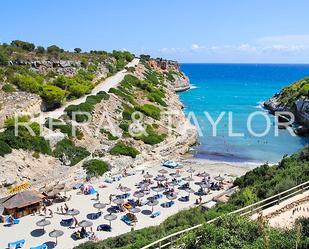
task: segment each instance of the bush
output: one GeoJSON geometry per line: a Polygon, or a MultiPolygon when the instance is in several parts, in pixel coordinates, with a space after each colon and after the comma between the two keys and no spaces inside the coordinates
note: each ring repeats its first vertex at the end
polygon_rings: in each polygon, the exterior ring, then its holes
{"type": "Polygon", "coordinates": [[[12,150],[8,144],[3,141],[0,140],[0,156],[4,157],[6,154],[10,154],[12,151],[12,150]]]}
{"type": "Polygon", "coordinates": [[[128,132],[129,128],[129,124],[130,125],[128,122],[124,121],[123,121],[119,124],[119,126],[124,132],[128,132]]]}
{"type": "MultiPolygon", "coordinates": [[[[73,118],[73,114],[77,112],[83,112],[88,113],[91,117],[91,114],[93,110],[95,105],[103,100],[107,100],[110,97],[106,92],[102,91],[97,94],[98,95],[92,96],[88,96],[85,103],[82,103],[78,105],[71,105],[66,108],[65,111],[67,114],[71,119],[73,118]]],[[[83,122],[88,121],[89,116],[86,114],[78,114],[76,115],[76,119],[75,121],[80,123],[83,122]]]]}
{"type": "Polygon", "coordinates": [[[71,162],[70,166],[76,165],[79,162],[85,158],[90,155],[90,151],[89,153],[85,148],[81,147],[76,147],[74,143],[70,140],[68,139],[64,139],[62,140],[56,144],[56,147],[54,151],[53,152],[54,156],[58,158],[62,157],[64,154],[71,162]]]}
{"type": "Polygon", "coordinates": [[[19,40],[13,40],[11,43],[11,44],[13,47],[17,47],[30,52],[31,50],[32,52],[35,48],[35,45],[32,43],[27,42],[19,40]]]}
{"type": "Polygon", "coordinates": [[[116,140],[120,138],[118,136],[114,136],[111,132],[107,130],[102,128],[101,130],[100,128],[100,132],[103,134],[106,134],[108,138],[108,140],[116,140]]]}
{"type": "Polygon", "coordinates": [[[47,104],[52,108],[56,108],[60,106],[62,106],[61,105],[65,99],[66,93],[66,91],[56,86],[50,85],[45,85],[42,87],[42,91],[41,96],[46,103],[47,104]]]}
{"type": "Polygon", "coordinates": [[[9,56],[8,58],[7,54],[2,51],[0,51],[0,66],[7,66],[9,61],[9,56]]]}
{"type": "Polygon", "coordinates": [[[166,138],[166,134],[157,134],[151,125],[147,125],[146,129],[147,135],[144,135],[136,137],[136,139],[140,139],[141,140],[145,143],[147,144],[154,145],[162,142],[166,138]]]}
{"type": "Polygon", "coordinates": [[[5,84],[4,86],[3,84],[2,90],[7,93],[10,93],[15,92],[15,87],[14,89],[13,85],[9,84],[5,84]]]}
{"type": "Polygon", "coordinates": [[[159,108],[153,105],[149,104],[145,104],[141,106],[137,106],[136,109],[137,110],[143,113],[148,116],[153,118],[157,120],[160,120],[160,112],[161,112],[159,108]]]}
{"type": "Polygon", "coordinates": [[[109,168],[107,163],[101,160],[94,159],[92,160],[91,160],[84,162],[83,167],[88,175],[98,176],[102,176],[104,173],[108,171],[108,167],[109,168]]]}
{"type": "Polygon", "coordinates": [[[129,156],[133,158],[135,158],[140,152],[136,149],[130,146],[128,146],[122,143],[118,143],[110,150],[110,154],[115,155],[122,155],[129,156]]]}
{"type": "Polygon", "coordinates": [[[73,130],[73,126],[69,124],[67,124],[62,121],[57,119],[47,118],[44,125],[48,128],[52,130],[60,130],[63,134],[67,134],[69,138],[72,138],[74,135],[78,138],[76,139],[80,139],[83,137],[83,133],[76,127],[75,126],[73,130]],[[72,133],[74,133],[73,131],[75,128],[75,134],[72,133]]]}
{"type": "Polygon", "coordinates": [[[38,53],[36,54],[44,54],[45,52],[45,48],[42,46],[37,46],[36,52],[38,53]]]}

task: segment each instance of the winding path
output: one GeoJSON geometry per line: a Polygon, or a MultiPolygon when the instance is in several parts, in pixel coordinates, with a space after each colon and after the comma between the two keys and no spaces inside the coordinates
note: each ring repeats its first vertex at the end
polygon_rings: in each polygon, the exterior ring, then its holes
{"type": "MultiPolygon", "coordinates": [[[[32,120],[39,123],[43,124],[46,118],[51,118],[56,119],[63,115],[66,108],[71,105],[77,105],[85,102],[87,97],[92,95],[96,95],[99,91],[104,91],[108,92],[109,89],[118,85],[128,73],[126,69],[122,69],[124,70],[120,71],[114,75],[104,80],[95,87],[91,92],[91,93],[80,98],[72,101],[67,102],[61,107],[55,110],[47,112],[41,112],[40,116],[33,119],[32,120]]],[[[139,63],[139,59],[136,58],[126,65],[126,67],[133,67],[135,66],[139,63]]]]}

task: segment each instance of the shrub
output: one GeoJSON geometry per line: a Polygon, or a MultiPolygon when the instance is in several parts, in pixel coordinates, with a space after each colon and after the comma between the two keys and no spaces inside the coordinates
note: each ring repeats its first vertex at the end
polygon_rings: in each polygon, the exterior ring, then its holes
{"type": "MultiPolygon", "coordinates": [[[[82,103],[78,105],[71,105],[66,108],[65,111],[70,118],[72,119],[73,117],[73,113],[80,112],[84,112],[89,114],[90,116],[95,106],[95,105],[103,100],[107,100],[110,97],[106,92],[102,91],[97,94],[98,95],[92,96],[88,96],[85,103],[82,103]]],[[[76,114],[76,119],[75,121],[80,123],[83,122],[88,121],[89,116],[86,114],[76,114]]]]}
{"type": "Polygon", "coordinates": [[[32,43],[27,42],[19,40],[13,40],[11,43],[11,44],[13,47],[17,47],[27,51],[33,51],[35,49],[35,45],[32,43]]]}
{"type": "Polygon", "coordinates": [[[56,144],[56,147],[54,151],[53,152],[54,156],[59,158],[63,156],[64,155],[68,157],[68,158],[71,162],[71,166],[75,165],[79,162],[85,158],[90,155],[90,151],[89,153],[85,148],[81,147],[76,147],[72,140],[67,139],[63,139],[56,144]]]}
{"type": "Polygon", "coordinates": [[[9,56],[8,58],[7,54],[2,51],[0,51],[0,66],[7,66],[9,61],[9,56]]]}
{"type": "Polygon", "coordinates": [[[39,54],[44,54],[45,52],[45,48],[42,46],[37,46],[36,52],[39,54]]]}
{"type": "Polygon", "coordinates": [[[157,134],[151,125],[147,125],[146,129],[147,135],[144,135],[136,137],[134,138],[142,140],[144,143],[148,144],[153,145],[157,144],[161,142],[166,138],[166,134],[157,134]]]}
{"type": "Polygon", "coordinates": [[[0,156],[4,157],[6,154],[10,154],[12,151],[12,150],[8,144],[1,140],[0,141],[0,156]]]}
{"type": "Polygon", "coordinates": [[[83,167],[88,175],[101,176],[106,172],[108,171],[108,167],[109,168],[107,163],[101,160],[100,160],[95,159],[91,160],[84,162],[83,167]]]}
{"type": "Polygon", "coordinates": [[[116,140],[120,138],[118,136],[114,136],[111,132],[107,130],[102,128],[101,130],[100,128],[100,132],[103,134],[106,134],[108,138],[108,140],[116,140]]]}
{"type": "Polygon", "coordinates": [[[83,50],[80,48],[74,48],[74,52],[77,53],[79,53],[83,50]]]}
{"type": "Polygon", "coordinates": [[[133,158],[135,158],[140,152],[136,149],[130,146],[128,146],[122,143],[118,143],[110,150],[110,154],[115,155],[122,155],[129,156],[133,158]]]}
{"type": "Polygon", "coordinates": [[[2,90],[7,93],[10,93],[15,92],[15,88],[10,84],[5,84],[4,86],[3,84],[2,90]]]}
{"type": "Polygon", "coordinates": [[[141,106],[137,106],[136,109],[137,110],[143,113],[148,116],[153,118],[157,120],[160,120],[160,112],[161,112],[159,108],[153,105],[149,104],[145,104],[141,106]]]}
{"type": "Polygon", "coordinates": [[[50,45],[52,46],[47,47],[47,51],[48,53],[52,53],[56,54],[64,52],[64,50],[55,45],[50,45]]]}
{"type": "Polygon", "coordinates": [[[62,121],[57,119],[47,118],[44,125],[45,125],[45,127],[49,128],[52,130],[57,130],[57,128],[61,132],[68,135],[69,138],[71,138],[75,135],[79,139],[81,139],[83,137],[83,133],[76,127],[73,128],[73,126],[69,124],[67,124],[62,121]],[[74,135],[74,130],[75,128],[75,133],[74,135]]]}
{"type": "Polygon", "coordinates": [[[63,102],[65,98],[66,94],[66,91],[56,86],[50,85],[45,85],[42,87],[42,91],[41,96],[46,103],[47,104],[53,108],[60,107],[63,102]]]}
{"type": "Polygon", "coordinates": [[[129,124],[130,125],[128,122],[124,121],[123,121],[119,124],[119,126],[124,132],[128,132],[129,128],[129,124]]]}

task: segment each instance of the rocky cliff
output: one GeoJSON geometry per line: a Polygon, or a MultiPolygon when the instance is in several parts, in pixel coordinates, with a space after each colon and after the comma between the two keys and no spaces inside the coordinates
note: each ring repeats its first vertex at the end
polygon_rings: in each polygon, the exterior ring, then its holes
{"type": "Polygon", "coordinates": [[[268,110],[273,114],[276,112],[291,112],[294,114],[296,123],[295,122],[296,127],[295,130],[297,134],[302,135],[309,135],[309,78],[304,79],[296,82],[291,85],[286,87],[276,94],[269,100],[264,103],[264,107],[268,110]]]}
{"type": "MultiPolygon", "coordinates": [[[[83,134],[82,138],[71,138],[75,145],[86,149],[91,154],[72,167],[65,165],[62,158],[58,158],[53,155],[38,155],[30,151],[16,150],[0,158],[0,192],[6,191],[1,186],[7,186],[15,182],[29,181],[34,187],[39,188],[49,182],[64,182],[73,184],[86,178],[86,173],[82,166],[84,161],[95,158],[103,160],[109,164],[112,173],[121,173],[125,169],[139,167],[150,167],[154,164],[160,164],[163,159],[178,159],[189,150],[190,146],[196,143],[197,137],[196,129],[186,118],[182,110],[183,106],[175,92],[177,77],[185,79],[177,64],[168,64],[169,69],[173,68],[173,77],[170,77],[167,70],[161,68],[160,64],[153,66],[152,62],[143,62],[128,71],[129,78],[122,81],[116,88],[110,89],[109,97],[95,105],[91,113],[92,117],[91,121],[85,124],[77,125],[79,130],[83,134]],[[138,126],[144,127],[145,131],[149,133],[150,138],[141,135],[136,137],[129,134],[127,129],[135,125],[135,121],[126,115],[134,110],[142,113],[142,119],[138,121],[138,126]],[[112,153],[113,148],[119,144],[123,144],[137,150],[139,154],[135,157],[112,153]]],[[[56,130],[55,135],[60,140],[68,135],[61,134],[61,130],[56,130]]],[[[63,115],[62,120],[69,123],[69,117],[63,115]]],[[[53,150],[58,140],[50,144],[53,150]]]]}

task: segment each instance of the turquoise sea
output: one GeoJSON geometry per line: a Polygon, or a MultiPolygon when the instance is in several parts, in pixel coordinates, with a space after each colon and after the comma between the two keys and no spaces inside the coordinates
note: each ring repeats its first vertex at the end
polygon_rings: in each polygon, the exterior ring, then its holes
{"type": "MultiPolygon", "coordinates": [[[[195,147],[195,157],[230,162],[268,162],[273,163],[278,161],[286,154],[294,153],[308,143],[307,139],[291,135],[287,130],[279,130],[279,136],[275,136],[274,116],[270,115],[261,107],[261,103],[271,97],[283,87],[290,84],[295,81],[309,75],[309,65],[239,64],[182,64],[181,68],[190,79],[193,89],[179,94],[184,105],[186,114],[193,112],[203,134],[199,138],[199,145],[195,147]],[[248,117],[251,113],[257,111],[264,112],[270,119],[270,132],[266,135],[262,137],[255,137],[250,134],[247,128],[247,123],[248,117]],[[212,135],[212,126],[203,112],[208,112],[214,121],[218,118],[221,112],[226,112],[219,124],[218,124],[216,137],[212,135]],[[228,135],[228,112],[232,112],[232,128],[233,132],[244,133],[244,137],[232,137],[228,135]]],[[[261,133],[266,130],[267,125],[266,118],[261,115],[257,115],[252,120],[252,130],[257,133],[261,133]]],[[[194,123],[192,117],[190,122],[194,123]]]]}

